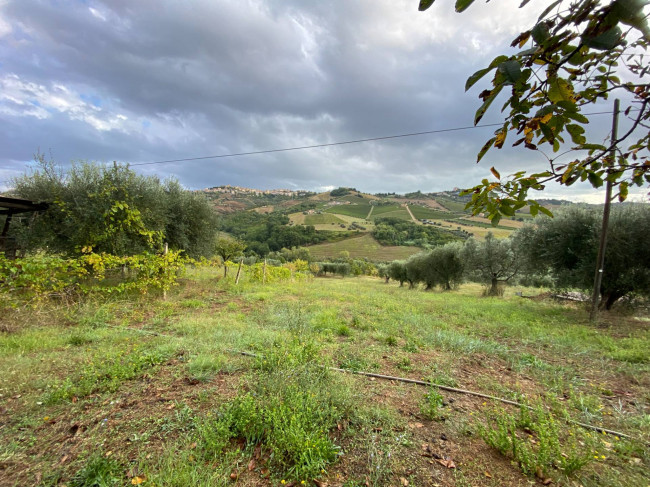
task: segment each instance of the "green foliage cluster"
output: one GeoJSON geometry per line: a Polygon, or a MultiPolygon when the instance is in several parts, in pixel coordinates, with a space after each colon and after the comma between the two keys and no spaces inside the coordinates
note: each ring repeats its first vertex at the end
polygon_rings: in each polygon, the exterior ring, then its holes
{"type": "MultiPolygon", "coordinates": [[[[554,218],[540,218],[535,225],[529,225],[520,229],[507,239],[497,239],[490,232],[482,242],[471,238],[463,244],[454,243],[434,248],[431,252],[417,254],[405,261],[396,261],[378,269],[381,277],[398,281],[402,286],[406,281],[412,287],[423,282],[428,290],[437,285],[449,290],[465,279],[486,284],[486,295],[498,296],[503,294],[505,284],[518,276],[532,284],[537,283],[564,289],[568,288],[590,290],[593,284],[601,225],[601,209],[572,205],[561,208],[554,218]]],[[[626,204],[613,207],[610,219],[608,244],[606,250],[603,278],[600,291],[602,308],[609,309],[622,297],[650,296],[650,243],[647,238],[650,233],[650,208],[647,204],[626,204]]]]}
{"type": "Polygon", "coordinates": [[[358,191],[354,188],[340,187],[331,191],[330,192],[330,196],[334,197],[338,197],[347,195],[352,192],[358,191]]]}
{"type": "Polygon", "coordinates": [[[330,274],[335,275],[339,275],[343,277],[350,275],[356,276],[367,275],[375,275],[377,271],[377,267],[366,259],[352,259],[347,251],[341,251],[339,257],[328,262],[318,262],[311,265],[312,271],[317,275],[325,275],[330,274]]]}
{"type": "Polygon", "coordinates": [[[340,275],[342,278],[351,274],[351,265],[346,262],[323,262],[321,263],[317,263],[317,275],[325,275],[329,274],[336,275],[340,275]]]}
{"type": "Polygon", "coordinates": [[[112,294],[134,291],[145,293],[152,289],[166,291],[174,285],[184,270],[187,260],[181,256],[180,251],[170,251],[165,255],[159,255],[146,253],[132,256],[115,256],[107,254],[87,254],[74,258],[38,254],[33,256],[10,260],[0,253],[0,296],[13,307],[29,301],[33,303],[55,296],[69,298],[93,293],[112,294]]]}
{"type": "Polygon", "coordinates": [[[411,288],[422,282],[427,290],[438,286],[444,290],[454,289],[467,278],[489,285],[487,295],[502,295],[503,284],[517,275],[523,265],[523,261],[516,243],[510,239],[498,240],[489,233],[483,242],[470,239],[463,243],[454,242],[414,255],[405,261],[394,261],[381,269],[380,274],[383,278],[397,280],[402,285],[407,282],[411,288]]]}
{"type": "Polygon", "coordinates": [[[444,397],[440,393],[437,388],[430,387],[428,391],[424,396],[424,399],[420,405],[420,411],[425,418],[431,420],[438,420],[442,418],[442,414],[441,409],[445,406],[444,397]]]}
{"type": "Polygon", "coordinates": [[[404,197],[410,199],[428,198],[428,195],[421,192],[421,190],[416,190],[418,191],[407,193],[405,193],[404,197]]]}
{"type": "Polygon", "coordinates": [[[486,443],[500,452],[516,461],[523,473],[532,477],[536,476],[543,480],[552,476],[558,471],[568,476],[578,471],[593,461],[595,443],[588,434],[576,428],[569,428],[540,405],[532,411],[525,407],[520,408],[519,414],[512,414],[502,409],[495,409],[487,418],[487,426],[479,424],[479,433],[486,443]]]}
{"type": "MultiPolygon", "coordinates": [[[[593,286],[602,215],[600,209],[575,206],[569,206],[558,212],[554,218],[539,219],[537,225],[524,227],[515,236],[519,246],[523,249],[522,256],[529,275],[542,276],[551,275],[557,287],[590,290],[593,286]]],[[[602,298],[601,306],[609,310],[617,300],[623,296],[650,295],[650,217],[650,206],[643,204],[626,204],[613,206],[610,218],[603,276],[600,292],[602,298]]]]}
{"type": "Polygon", "coordinates": [[[266,257],[270,252],[275,252],[296,247],[341,239],[347,236],[346,232],[333,232],[321,231],[317,232],[313,226],[287,226],[290,220],[285,214],[275,212],[268,214],[262,214],[252,211],[236,213],[222,217],[219,225],[219,229],[236,237],[246,244],[248,253],[266,257]]]}
{"type": "Polygon", "coordinates": [[[13,182],[13,194],[21,198],[50,204],[48,210],[22,225],[11,225],[10,230],[20,247],[30,251],[42,250],[71,256],[90,251],[115,255],[130,255],[160,250],[166,241],[171,249],[180,250],[193,257],[212,255],[212,244],[216,229],[216,216],[205,197],[200,194],[184,190],[175,179],[162,182],[157,178],[138,175],[127,166],[116,164],[108,166],[85,162],[74,164],[66,174],[54,164],[39,156],[36,169],[31,173],[16,178],[13,182]]]}
{"type": "MultiPolygon", "coordinates": [[[[248,282],[262,282],[269,283],[287,281],[292,279],[304,279],[313,277],[312,276],[309,262],[298,259],[292,262],[283,263],[278,261],[267,259],[266,263],[255,260],[249,263],[243,263],[241,267],[241,273],[248,282]]],[[[239,269],[239,263],[228,261],[223,266],[236,273],[239,269]]],[[[223,275],[229,275],[225,271],[223,275]]],[[[234,275],[231,271],[231,276],[234,275]]]]}
{"type": "Polygon", "coordinates": [[[491,296],[498,296],[503,294],[503,286],[521,271],[524,261],[522,250],[513,239],[497,239],[489,232],[484,241],[478,241],[474,239],[468,240],[463,249],[462,256],[471,279],[490,285],[485,294],[491,296]]]}
{"type": "Polygon", "coordinates": [[[298,260],[306,261],[311,262],[312,258],[309,249],[301,247],[295,247],[293,248],[282,248],[281,250],[269,253],[268,256],[269,258],[278,260],[282,263],[291,262],[298,260]]]}
{"type": "Polygon", "coordinates": [[[121,482],[123,474],[123,467],[114,458],[105,456],[101,451],[97,451],[88,458],[83,466],[75,475],[71,480],[70,487],[92,487],[90,486],[107,487],[117,485],[121,482]]]}
{"type": "Polygon", "coordinates": [[[440,229],[429,226],[418,225],[410,221],[405,221],[399,218],[385,217],[375,219],[375,228],[372,232],[372,236],[383,245],[398,245],[428,247],[444,244],[461,239],[459,237],[440,229]]]}
{"type": "MultiPolygon", "coordinates": [[[[522,170],[504,178],[492,167],[493,181],[486,179],[469,191],[473,198],[469,204],[475,214],[485,210],[496,224],[502,215],[509,217],[528,204],[532,214],[548,212],[537,201],[528,199],[529,190],[541,190],[550,181],[569,186],[578,181],[588,181],[595,189],[606,182],[617,187],[619,201],[625,201],[630,186],[641,186],[650,182],[649,164],[650,134],[647,129],[647,122],[650,118],[650,90],[645,77],[649,67],[644,52],[650,44],[650,28],[647,21],[647,0],[556,0],[546,5],[539,5],[541,12],[531,28],[520,33],[510,46],[519,49],[515,54],[499,54],[488,66],[469,77],[465,85],[466,91],[489,73],[493,73],[491,85],[478,95],[482,102],[475,115],[475,125],[479,122],[491,105],[502,92],[509,95],[501,109],[506,112],[504,123],[478,152],[478,161],[493,147],[502,148],[509,134],[517,137],[512,145],[534,150],[546,144],[554,153],[582,151],[580,156],[567,163],[556,160],[561,155],[550,157],[541,152],[548,161],[547,169],[534,175],[522,170]],[[631,120],[631,127],[607,143],[590,143],[585,127],[590,122],[589,115],[583,111],[608,99],[614,93],[620,93],[627,106],[624,110],[631,120]]],[[[456,0],[456,11],[463,12],[475,0],[456,0]]],[[[433,0],[419,0],[420,10],[426,10],[433,4],[433,0]]],[[[523,7],[532,2],[524,0],[519,7],[523,7]]]]}

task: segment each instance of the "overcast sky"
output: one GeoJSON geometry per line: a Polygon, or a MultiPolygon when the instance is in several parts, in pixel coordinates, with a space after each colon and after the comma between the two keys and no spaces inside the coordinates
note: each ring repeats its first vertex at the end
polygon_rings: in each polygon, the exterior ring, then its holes
{"type": "MultiPolygon", "coordinates": [[[[477,4],[461,15],[454,12],[452,0],[440,0],[426,12],[417,12],[418,0],[188,0],[0,0],[0,189],[6,189],[11,178],[24,172],[38,149],[64,166],[75,160],[136,163],[283,148],[451,128],[471,126],[485,82],[464,93],[465,79],[505,50],[517,33],[530,26],[547,2],[538,0],[519,10],[517,0],[499,0],[477,4]]],[[[495,128],[478,129],[305,150],[133,167],[141,173],[175,177],[191,189],[230,184],[264,189],[283,188],[319,189],[349,185],[368,192],[438,191],[477,184],[494,164],[504,175],[520,168],[535,170],[544,167],[543,157],[520,147],[490,152],[478,166],[475,155],[495,128]]],[[[545,195],[590,199],[596,193],[586,184],[565,192],[551,187],[545,195]]],[[[593,117],[592,135],[602,140],[609,130],[610,116],[593,117]]],[[[496,103],[481,123],[494,123],[502,120],[496,103]]]]}

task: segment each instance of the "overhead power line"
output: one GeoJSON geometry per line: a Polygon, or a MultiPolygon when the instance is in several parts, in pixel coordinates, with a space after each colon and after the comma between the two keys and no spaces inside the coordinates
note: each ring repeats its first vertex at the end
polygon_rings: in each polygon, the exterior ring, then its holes
{"type": "MultiPolygon", "coordinates": [[[[502,126],[504,123],[487,124],[459,127],[417,132],[377,137],[351,140],[328,143],[263,150],[203,156],[146,162],[128,164],[131,166],[140,166],[204,160],[225,158],[275,153],[302,150],[354,144],[375,141],[386,140],[457,131],[461,131],[475,129],[490,127],[502,126]]],[[[611,113],[606,111],[582,114],[589,116],[607,114],[611,113]]]]}

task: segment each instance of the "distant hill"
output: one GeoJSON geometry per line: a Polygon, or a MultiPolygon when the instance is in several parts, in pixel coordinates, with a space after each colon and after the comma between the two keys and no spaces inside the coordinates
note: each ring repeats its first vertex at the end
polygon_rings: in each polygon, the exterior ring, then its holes
{"type": "MultiPolygon", "coordinates": [[[[472,237],[483,239],[489,232],[498,238],[506,238],[532,218],[526,207],[518,211],[514,217],[501,220],[496,228],[482,215],[473,216],[465,207],[471,197],[462,195],[458,188],[447,191],[425,193],[417,191],[404,194],[390,193],[368,194],[351,187],[342,187],[320,193],[303,190],[262,190],[226,185],[202,190],[213,203],[215,211],[223,215],[225,227],[234,217],[238,223],[234,226],[241,235],[249,235],[249,248],[263,248],[274,240],[265,241],[263,229],[283,227],[274,231],[275,240],[287,239],[283,246],[293,246],[293,240],[306,240],[323,243],[309,247],[318,256],[327,257],[345,249],[356,257],[365,257],[373,260],[405,257],[418,251],[419,240],[415,239],[401,246],[382,245],[373,237],[385,231],[386,221],[392,221],[397,228],[401,225],[418,235],[439,235],[440,242],[446,238],[461,239],[472,237]],[[411,225],[426,227],[416,232],[411,225]],[[258,215],[246,216],[247,210],[258,215]]],[[[553,211],[572,202],[556,199],[537,199],[540,203],[553,211]]]]}

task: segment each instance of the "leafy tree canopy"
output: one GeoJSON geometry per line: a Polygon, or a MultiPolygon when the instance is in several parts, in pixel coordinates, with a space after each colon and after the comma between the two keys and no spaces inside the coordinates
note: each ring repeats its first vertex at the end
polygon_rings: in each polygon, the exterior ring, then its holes
{"type": "Polygon", "coordinates": [[[345,196],[346,195],[352,192],[358,191],[354,188],[340,187],[336,189],[335,189],[330,192],[330,196],[335,197],[345,196]]]}
{"type": "MultiPolygon", "coordinates": [[[[575,206],[569,206],[557,212],[554,218],[542,218],[536,226],[528,226],[518,231],[515,237],[523,251],[522,256],[528,260],[528,267],[542,274],[549,273],[553,276],[558,287],[588,290],[592,288],[600,230],[600,210],[575,206]]],[[[611,208],[608,244],[606,248],[606,262],[600,291],[601,297],[601,307],[608,309],[621,297],[632,294],[650,295],[650,218],[650,208],[646,204],[624,204],[611,208]]]]}
{"type": "Polygon", "coordinates": [[[372,232],[372,236],[383,245],[400,245],[423,246],[430,246],[443,245],[461,238],[448,232],[431,226],[418,225],[412,222],[393,217],[384,217],[375,219],[375,228],[372,232]]]}
{"type": "MultiPolygon", "coordinates": [[[[541,152],[548,160],[547,170],[534,174],[519,171],[504,178],[492,167],[493,181],[486,179],[470,190],[473,198],[468,205],[476,214],[485,210],[496,225],[502,215],[513,216],[516,210],[528,204],[533,215],[539,211],[549,213],[535,201],[528,199],[528,190],[542,190],[546,183],[553,181],[567,186],[579,181],[587,181],[596,188],[609,181],[616,186],[618,200],[625,201],[630,185],[641,186],[650,182],[650,135],[647,128],[650,115],[650,84],[643,80],[649,70],[646,51],[650,38],[650,31],[644,10],[648,0],[556,0],[546,5],[533,26],[516,37],[510,46],[520,49],[514,54],[497,56],[487,67],[476,72],[466,81],[466,91],[488,74],[492,75],[491,85],[478,95],[482,102],[475,115],[475,125],[479,122],[499,94],[508,90],[511,94],[501,109],[506,113],[504,123],[485,144],[478,154],[478,161],[493,147],[502,148],[509,135],[515,139],[513,145],[541,152]],[[587,139],[585,127],[590,121],[584,110],[609,98],[612,93],[625,99],[624,114],[631,119],[631,128],[605,144],[587,139]],[[579,156],[569,162],[560,161],[561,151],[578,151],[579,156]],[[615,156],[610,149],[619,148],[615,156]]],[[[456,0],[456,11],[463,12],[475,0],[456,0]]],[[[427,10],[435,0],[419,0],[419,10],[427,10]]],[[[526,6],[530,0],[522,0],[520,7],[526,6]]]]}
{"type": "Polygon", "coordinates": [[[50,204],[48,210],[29,224],[15,225],[11,228],[23,248],[30,250],[45,250],[72,255],[93,251],[119,255],[131,255],[143,252],[160,250],[164,241],[174,250],[184,250],[189,256],[212,255],[212,247],[216,231],[216,215],[203,195],[184,190],[176,180],[161,182],[158,178],[138,175],[126,166],[117,164],[107,165],[85,162],[74,164],[66,174],[52,162],[45,161],[42,156],[38,156],[36,170],[13,180],[13,192],[16,196],[35,201],[44,201],[50,204]]]}

